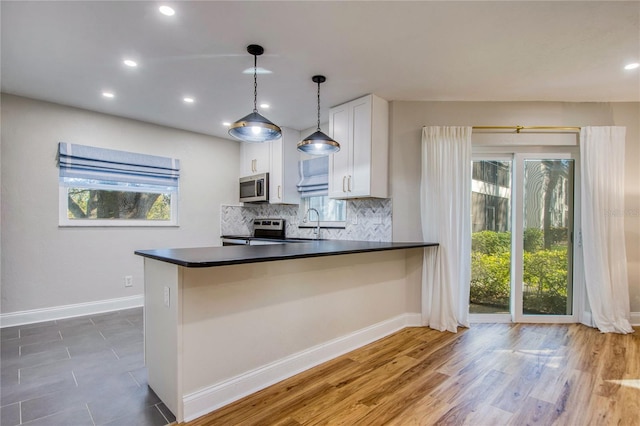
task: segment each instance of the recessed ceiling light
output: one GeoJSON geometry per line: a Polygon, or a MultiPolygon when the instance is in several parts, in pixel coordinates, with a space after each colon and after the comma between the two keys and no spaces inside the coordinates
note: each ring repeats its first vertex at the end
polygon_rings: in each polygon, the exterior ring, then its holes
{"type": "Polygon", "coordinates": [[[222,123],[224,126],[228,126],[227,127],[231,125],[231,123],[229,122],[224,122],[222,123]]]}
{"type": "Polygon", "coordinates": [[[160,6],[159,9],[160,13],[161,13],[167,16],[172,16],[175,14],[175,10],[172,8],[168,6],[160,6]]]}
{"type": "MultiPolygon", "coordinates": [[[[256,74],[270,74],[273,72],[272,71],[259,67],[257,67],[255,71],[256,71],[256,74]]],[[[254,68],[252,67],[250,68],[248,68],[243,71],[243,74],[249,74],[253,75],[254,71],[254,68]]]]}
{"type": "Polygon", "coordinates": [[[191,97],[184,97],[183,100],[186,103],[194,103],[195,99],[191,97]]]}
{"type": "Polygon", "coordinates": [[[628,64],[624,67],[626,70],[630,70],[635,69],[640,67],[640,63],[632,63],[628,64]]]}
{"type": "Polygon", "coordinates": [[[115,96],[113,92],[105,91],[103,91],[102,94],[103,97],[108,98],[114,98],[115,96]]]}
{"type": "Polygon", "coordinates": [[[262,108],[267,109],[271,106],[270,105],[266,103],[264,103],[260,104],[261,109],[262,108]]]}
{"type": "Polygon", "coordinates": [[[123,60],[123,62],[126,66],[131,67],[137,67],[137,65],[138,65],[136,61],[130,59],[127,59],[123,60]]]}

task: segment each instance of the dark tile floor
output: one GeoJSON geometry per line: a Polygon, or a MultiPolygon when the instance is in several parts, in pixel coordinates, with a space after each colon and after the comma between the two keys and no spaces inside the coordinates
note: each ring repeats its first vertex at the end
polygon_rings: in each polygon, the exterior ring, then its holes
{"type": "Polygon", "coordinates": [[[0,388],[0,425],[5,426],[25,425],[68,426],[97,425],[130,426],[161,426],[176,421],[174,416],[147,385],[147,374],[143,357],[143,312],[140,308],[1,329],[0,352],[1,383],[0,388]]]}

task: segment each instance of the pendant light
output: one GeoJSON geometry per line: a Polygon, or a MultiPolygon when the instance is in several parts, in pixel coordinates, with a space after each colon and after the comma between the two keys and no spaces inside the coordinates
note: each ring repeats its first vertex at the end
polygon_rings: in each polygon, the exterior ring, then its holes
{"type": "Polygon", "coordinates": [[[264,51],[262,46],[252,44],[247,47],[248,53],[254,56],[254,107],[253,112],[231,124],[229,130],[229,135],[246,142],[258,143],[280,138],[282,133],[280,128],[263,116],[258,113],[257,106],[257,56],[263,55],[264,51]]]}
{"type": "Polygon", "coordinates": [[[320,84],[326,81],[326,77],[321,75],[316,75],[312,77],[312,81],[318,85],[317,94],[317,131],[306,138],[297,144],[297,150],[312,155],[327,155],[340,151],[340,144],[325,134],[320,129],[320,84]]]}

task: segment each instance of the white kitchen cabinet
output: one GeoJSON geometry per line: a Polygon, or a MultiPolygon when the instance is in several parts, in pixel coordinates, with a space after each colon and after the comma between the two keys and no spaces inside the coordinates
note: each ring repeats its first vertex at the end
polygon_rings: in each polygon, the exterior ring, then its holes
{"type": "Polygon", "coordinates": [[[388,101],[371,94],[335,107],[330,109],[329,124],[330,136],[341,144],[340,151],[329,156],[329,197],[338,199],[357,198],[386,198],[388,194],[388,101]]]}
{"type": "Polygon", "coordinates": [[[241,142],[241,154],[240,177],[247,176],[268,172],[270,171],[271,142],[257,143],[253,143],[241,142]]]}
{"type": "Polygon", "coordinates": [[[240,176],[248,176],[263,173],[269,173],[269,202],[273,204],[299,204],[300,197],[296,187],[299,181],[298,166],[299,154],[296,148],[297,144],[300,140],[300,132],[282,126],[282,137],[272,141],[261,143],[253,143],[241,142],[241,159],[240,176]]]}
{"type": "Polygon", "coordinates": [[[298,169],[299,153],[297,150],[297,144],[300,140],[300,132],[287,128],[282,127],[282,138],[270,142],[271,147],[270,152],[270,186],[269,201],[273,204],[299,204],[300,200],[300,196],[297,190],[297,185],[300,179],[298,169]]]}

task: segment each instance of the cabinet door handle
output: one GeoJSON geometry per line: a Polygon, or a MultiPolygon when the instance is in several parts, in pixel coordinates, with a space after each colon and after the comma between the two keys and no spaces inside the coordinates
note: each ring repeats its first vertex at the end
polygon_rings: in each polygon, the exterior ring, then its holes
{"type": "Polygon", "coordinates": [[[348,177],[348,192],[352,192],[351,180],[352,176],[350,174],[348,177]]]}
{"type": "Polygon", "coordinates": [[[342,188],[343,192],[348,192],[345,189],[345,181],[347,176],[345,176],[347,175],[343,176],[342,188]]]}
{"type": "Polygon", "coordinates": [[[257,168],[256,166],[257,160],[255,159],[253,160],[252,161],[252,171],[255,172],[256,172],[257,168]]]}
{"type": "Polygon", "coordinates": [[[277,190],[277,195],[278,193],[277,198],[280,199],[281,199],[281,185],[278,185],[277,190]]]}

